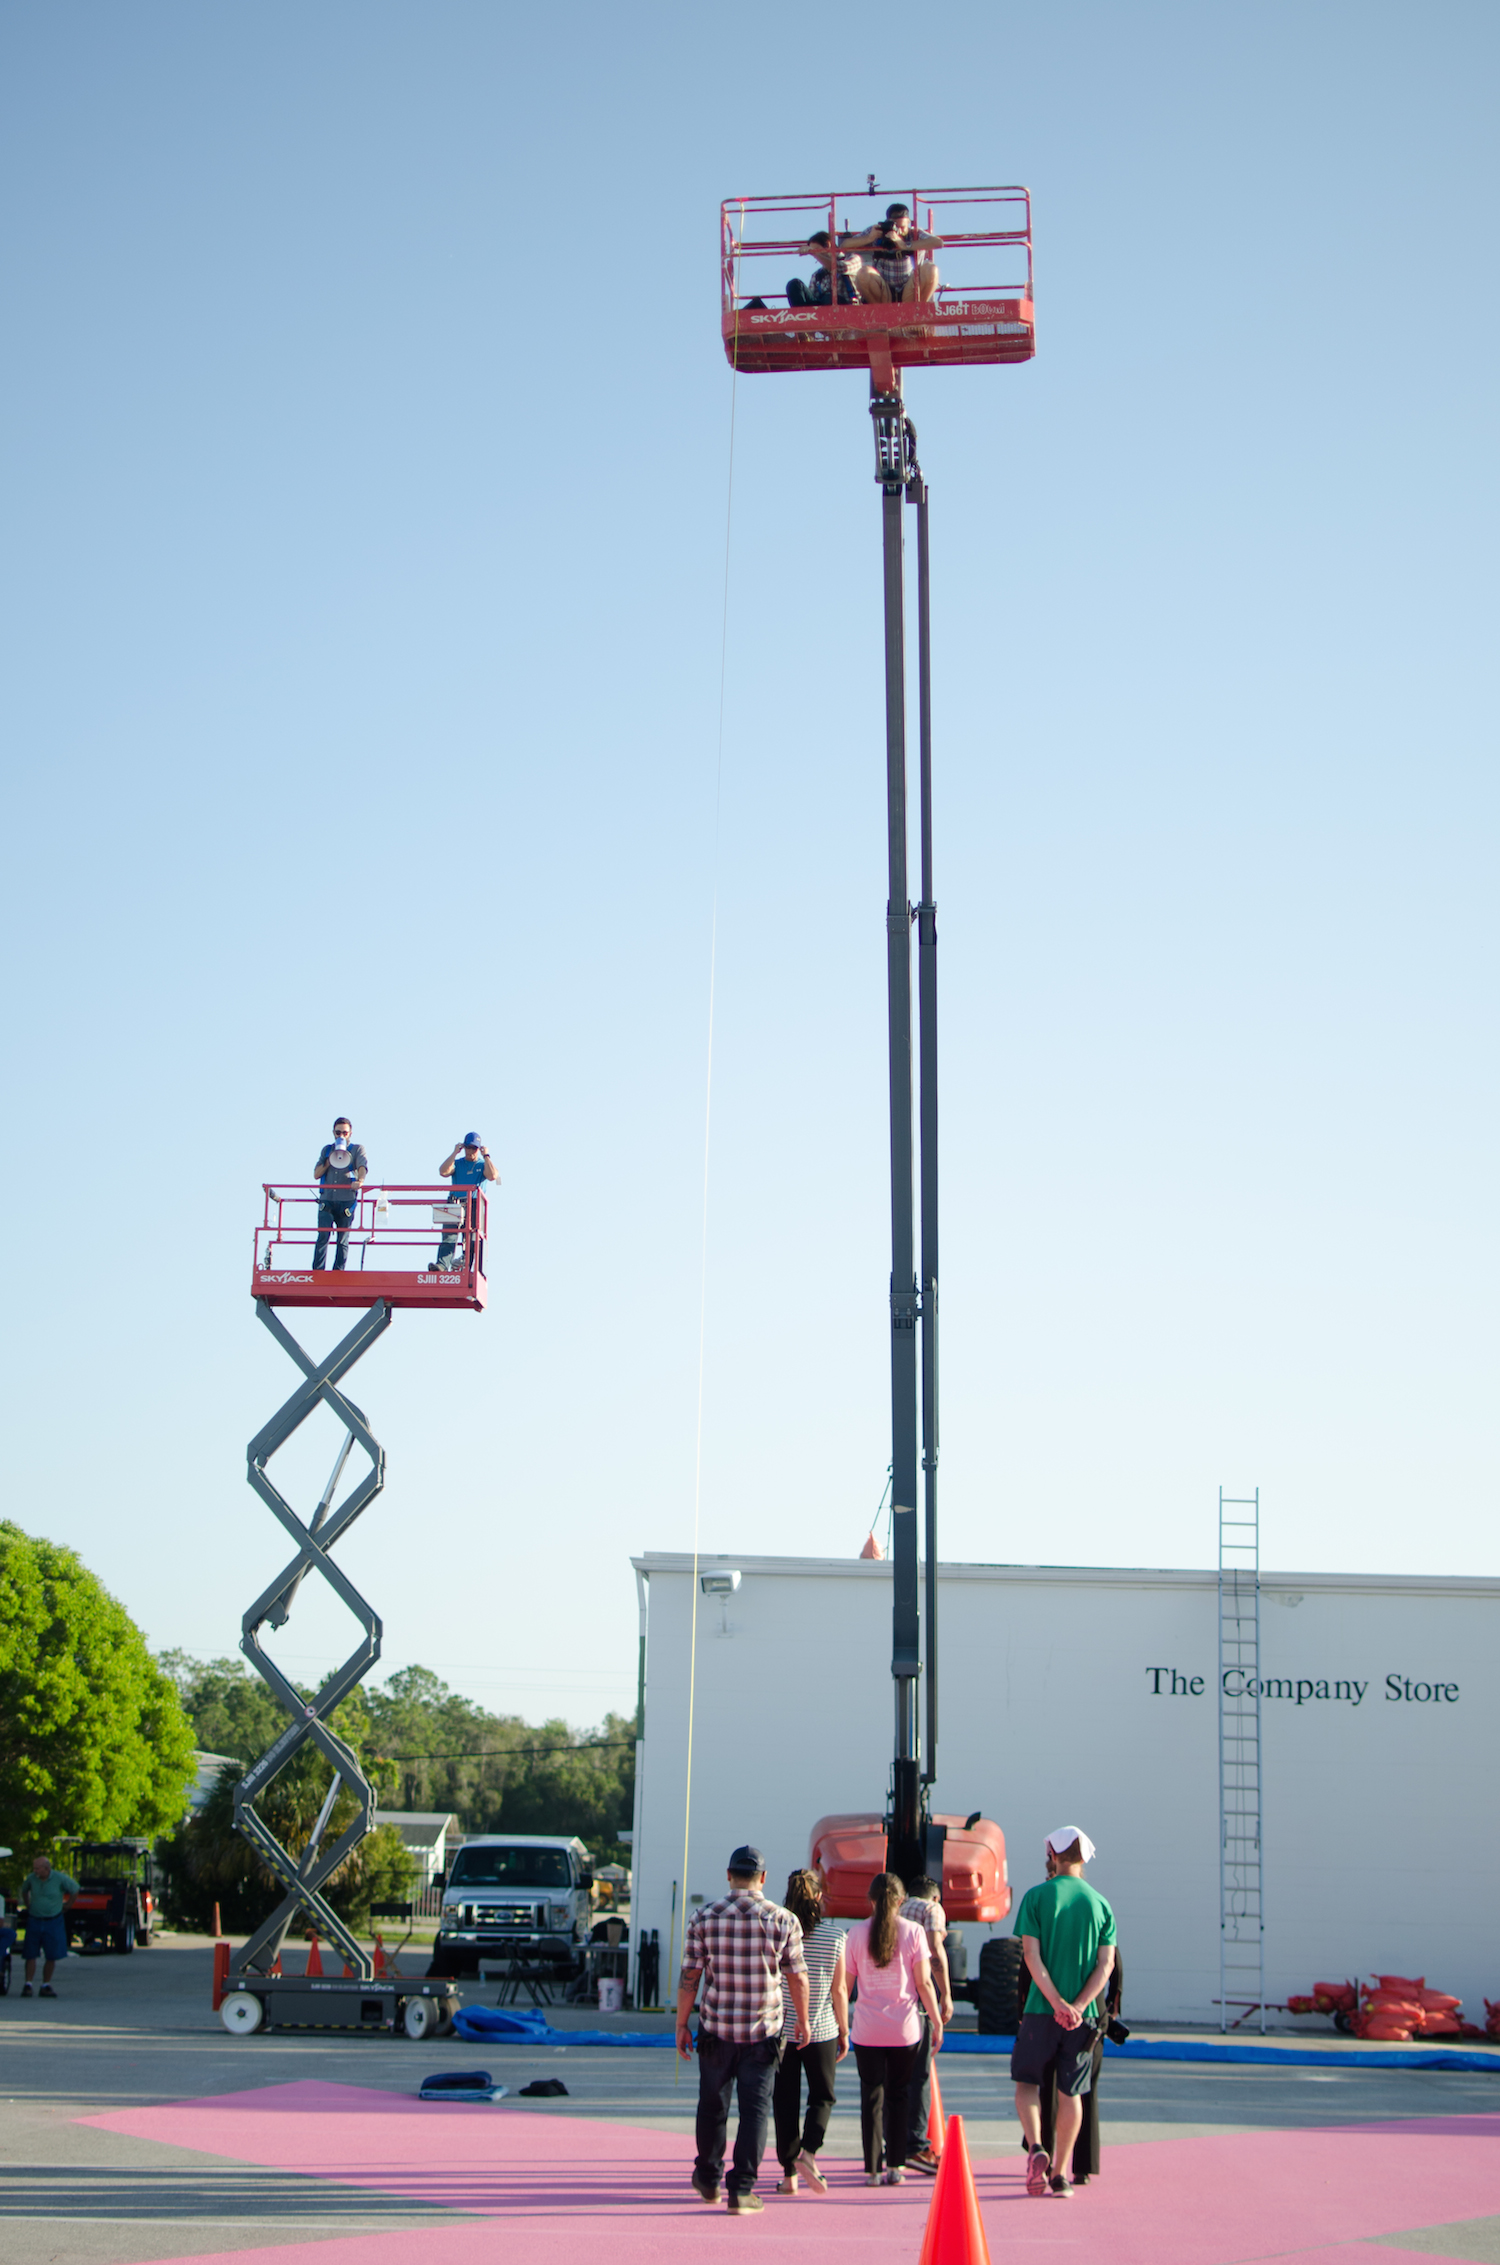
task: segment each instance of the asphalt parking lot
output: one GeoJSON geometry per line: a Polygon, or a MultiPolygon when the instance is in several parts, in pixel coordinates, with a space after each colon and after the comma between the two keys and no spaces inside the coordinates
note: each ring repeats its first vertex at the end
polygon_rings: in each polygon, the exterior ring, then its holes
{"type": "MultiPolygon", "coordinates": [[[[0,2007],[4,2116],[0,2129],[0,2259],[43,2265],[53,2259],[122,2265],[453,2221],[453,2210],[429,2211],[400,2198],[328,2187],[315,2179],[96,2129],[80,2117],[313,2079],[410,2094],[433,2069],[485,2065],[515,2093],[535,2076],[562,2077],[568,2098],[506,2102],[505,2114],[606,2117],[681,2136],[688,2164],[696,2079],[669,2050],[443,2041],[414,2044],[400,2036],[226,2035],[211,2007],[212,1945],[202,1938],[167,1938],[128,1957],[71,1958],[58,1969],[56,2001],[19,1998],[19,1975],[0,2007]]],[[[1500,2112],[1500,2054],[1494,2073],[1230,2066],[1109,2062],[1099,2099],[1104,2147],[1210,2134],[1500,2112]]],[[[939,2063],[946,2109],[963,2114],[974,2155],[995,2156],[1016,2146],[1005,2060],[955,2055],[939,2063]]],[[[828,2138],[833,2156],[858,2155],[857,2092],[850,2072],[828,2138]]],[[[1437,2252],[1500,2265],[1500,2221],[1466,2235],[1466,2247],[1437,2252]]]]}

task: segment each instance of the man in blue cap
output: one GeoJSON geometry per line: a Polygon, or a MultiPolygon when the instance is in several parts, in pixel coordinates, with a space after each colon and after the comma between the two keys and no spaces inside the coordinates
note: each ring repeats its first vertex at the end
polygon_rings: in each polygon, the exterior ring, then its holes
{"type": "Polygon", "coordinates": [[[783,2023],[781,1980],[784,1974],[797,2028],[789,2043],[805,2044],[809,2036],[809,1985],[800,1924],[793,1914],[764,1897],[765,1859],[758,1847],[743,1844],[732,1853],[727,1868],[728,1895],[700,1907],[686,1929],[677,2003],[677,2051],[685,2059],[695,2050],[690,2021],[701,1979],[706,1983],[697,2039],[700,2090],[696,2126],[697,2151],[691,2184],[704,2202],[717,2203],[721,2191],[730,2094],[737,2090],[739,2120],[727,2184],[730,2214],[758,2213],[765,2206],[754,2190],[765,2147],[783,2023]]]}
{"type": "MultiPolygon", "coordinates": [[[[489,1153],[477,1132],[471,1131],[455,1144],[438,1168],[440,1177],[451,1179],[455,1188],[469,1188],[498,1180],[498,1175],[489,1153]]],[[[459,1240],[457,1230],[449,1228],[437,1252],[436,1269],[451,1272],[459,1240]]]]}

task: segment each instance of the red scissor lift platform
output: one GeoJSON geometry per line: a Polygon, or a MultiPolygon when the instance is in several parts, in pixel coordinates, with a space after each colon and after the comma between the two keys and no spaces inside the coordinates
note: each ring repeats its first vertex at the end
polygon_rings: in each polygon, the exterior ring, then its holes
{"type": "Polygon", "coordinates": [[[311,1265],[318,1235],[317,1214],[323,1191],[315,1184],[263,1184],[264,1215],[255,1232],[251,1294],[270,1305],[358,1309],[382,1303],[392,1308],[483,1310],[488,1297],[483,1261],[488,1209],[482,1189],[419,1184],[363,1185],[351,1210],[346,1267],[334,1268],[339,1229],[328,1230],[323,1268],[311,1265]],[[435,1252],[445,1240],[454,1243],[453,1267],[438,1269],[435,1252]]]}
{"type": "Polygon", "coordinates": [[[746,197],[726,200],[721,208],[722,335],[727,359],[738,370],[753,373],[839,369],[871,369],[880,388],[889,389],[895,369],[1026,362],[1035,356],[1030,195],[1024,187],[978,187],[908,192],[916,230],[943,238],[937,259],[946,279],[930,301],[796,307],[772,283],[794,265],[809,234],[824,227],[835,242],[843,228],[861,232],[884,215],[888,193],[868,191],[746,197]],[[747,237],[746,227],[769,231],[780,221],[780,231],[747,237]]]}

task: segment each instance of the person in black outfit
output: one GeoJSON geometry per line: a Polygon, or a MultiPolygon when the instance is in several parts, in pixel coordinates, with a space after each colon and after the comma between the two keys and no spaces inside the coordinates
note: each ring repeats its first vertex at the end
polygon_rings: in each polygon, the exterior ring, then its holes
{"type": "MultiPolygon", "coordinates": [[[[1118,1948],[1104,1998],[1106,2023],[1099,2028],[1092,2052],[1092,2073],[1089,2091],[1084,2097],[1081,2129],[1073,2150],[1073,2179],[1076,2187],[1100,2173],[1100,2142],[1098,2091],[1108,2024],[1119,2020],[1122,1992],[1122,1966],[1118,1948]]],[[[1043,2088],[1040,2103],[1042,2144],[1049,2157],[1053,2153],[1057,2091],[1055,2072],[1051,2082],[1043,2088]]]]}
{"type": "Polygon", "coordinates": [[[334,1271],[346,1269],[349,1236],[357,1211],[359,1189],[368,1174],[368,1161],[363,1147],[352,1140],[352,1129],[348,1117],[340,1117],[333,1125],[333,1140],[322,1148],[311,1174],[322,1186],[317,1216],[318,1232],[313,1252],[312,1271],[325,1270],[330,1230],[338,1233],[334,1271]]]}
{"type": "Polygon", "coordinates": [[[786,291],[788,305],[794,307],[829,306],[836,295],[840,304],[856,304],[861,296],[855,281],[862,262],[846,251],[847,231],[834,246],[827,229],[813,234],[799,249],[803,255],[812,257],[818,264],[817,271],[809,283],[796,276],[788,280],[786,291]]]}

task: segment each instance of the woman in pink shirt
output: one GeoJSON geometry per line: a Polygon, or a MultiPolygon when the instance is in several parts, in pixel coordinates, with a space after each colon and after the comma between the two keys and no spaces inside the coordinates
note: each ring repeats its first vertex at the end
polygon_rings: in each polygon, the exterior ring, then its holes
{"type": "Polygon", "coordinates": [[[861,2124],[867,2185],[902,2183],[907,2150],[907,2097],[917,2044],[921,2038],[920,2011],[924,2007],[932,2024],[934,2052],[941,2047],[943,2026],[931,1979],[926,1930],[898,1914],[907,1891],[898,1876],[883,1872],[869,1886],[872,1918],[854,1924],[845,1939],[845,1967],[851,1990],[857,1985],[857,2000],[852,2004],[850,2029],[861,2087],[861,2124]]]}

